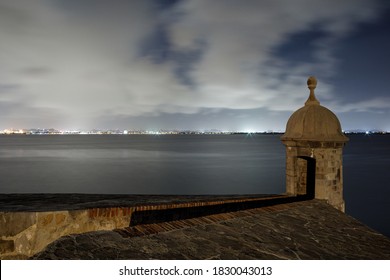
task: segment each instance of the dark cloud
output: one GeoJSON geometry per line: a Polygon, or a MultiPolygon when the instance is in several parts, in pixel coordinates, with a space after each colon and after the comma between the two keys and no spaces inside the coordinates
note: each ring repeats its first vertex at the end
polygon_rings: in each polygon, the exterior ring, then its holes
{"type": "Polygon", "coordinates": [[[28,76],[37,76],[35,77],[45,76],[51,73],[53,71],[49,68],[44,66],[30,66],[32,67],[27,67],[21,70],[22,73],[28,76]]]}
{"type": "Polygon", "coordinates": [[[3,31],[9,32],[10,33],[19,32],[23,26],[30,23],[31,18],[28,12],[22,9],[17,8],[19,7],[14,7],[5,1],[5,3],[0,3],[0,24],[2,27],[3,31]]]}
{"type": "Polygon", "coordinates": [[[0,84],[0,94],[4,93],[8,93],[18,89],[20,87],[16,84],[0,84]]]}

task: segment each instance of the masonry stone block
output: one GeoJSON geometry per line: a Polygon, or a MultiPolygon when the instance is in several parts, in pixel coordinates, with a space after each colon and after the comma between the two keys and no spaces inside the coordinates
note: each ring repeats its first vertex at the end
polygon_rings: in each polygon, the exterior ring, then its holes
{"type": "Polygon", "coordinates": [[[0,215],[0,236],[13,236],[18,234],[31,226],[36,223],[36,215],[35,213],[23,212],[1,212],[0,215]]]}
{"type": "Polygon", "coordinates": [[[12,240],[0,240],[0,254],[9,253],[14,251],[15,250],[14,241],[12,240]]]}
{"type": "Polygon", "coordinates": [[[66,215],[61,213],[60,214],[56,214],[55,216],[55,220],[57,226],[58,225],[64,222],[66,218],[66,215]]]}

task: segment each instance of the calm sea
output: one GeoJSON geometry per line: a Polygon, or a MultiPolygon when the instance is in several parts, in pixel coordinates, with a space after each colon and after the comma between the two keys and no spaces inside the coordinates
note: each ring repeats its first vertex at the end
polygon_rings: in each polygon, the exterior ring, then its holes
{"type": "MultiPolygon", "coordinates": [[[[51,135],[9,136],[1,135],[0,140],[0,193],[115,193],[138,194],[235,194],[280,193],[285,192],[285,151],[279,135],[111,135],[75,135],[57,136],[51,135]]],[[[350,135],[350,141],[345,148],[344,157],[344,196],[346,203],[346,212],[375,229],[390,237],[390,135],[350,135]]]]}

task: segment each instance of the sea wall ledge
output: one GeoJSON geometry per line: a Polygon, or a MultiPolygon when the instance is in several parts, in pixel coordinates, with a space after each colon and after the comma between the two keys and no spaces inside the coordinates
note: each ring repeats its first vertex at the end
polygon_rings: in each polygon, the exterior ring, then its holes
{"type": "Polygon", "coordinates": [[[145,195],[98,195],[68,194],[2,194],[0,198],[0,259],[25,259],[41,251],[50,243],[63,236],[101,230],[110,230],[124,228],[135,224],[150,223],[201,216],[210,214],[249,209],[265,205],[269,205],[294,201],[305,198],[290,197],[283,195],[251,195],[217,196],[211,195],[195,196],[145,195]]]}

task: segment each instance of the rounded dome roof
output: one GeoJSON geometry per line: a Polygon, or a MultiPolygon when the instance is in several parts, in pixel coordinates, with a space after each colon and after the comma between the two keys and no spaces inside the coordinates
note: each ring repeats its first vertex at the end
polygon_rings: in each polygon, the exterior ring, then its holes
{"type": "Polygon", "coordinates": [[[287,122],[285,134],[282,136],[282,140],[292,140],[315,141],[345,142],[349,140],[342,132],[340,123],[336,115],[328,109],[320,105],[320,103],[316,98],[314,94],[314,90],[317,84],[315,77],[309,77],[307,83],[310,90],[310,95],[304,106],[293,113],[287,122]]]}

